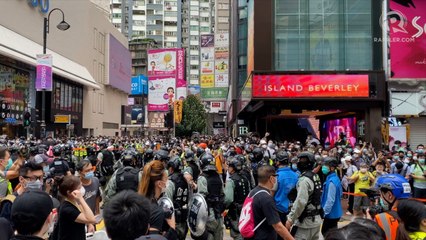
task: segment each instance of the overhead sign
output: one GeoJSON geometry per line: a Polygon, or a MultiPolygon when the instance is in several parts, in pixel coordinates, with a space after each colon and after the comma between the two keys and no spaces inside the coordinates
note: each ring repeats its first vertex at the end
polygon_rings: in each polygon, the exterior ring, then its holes
{"type": "Polygon", "coordinates": [[[356,97],[360,97],[364,98],[369,97],[369,79],[368,75],[346,75],[342,74],[330,75],[280,75],[254,75],[252,85],[252,97],[257,98],[275,98],[279,97],[284,98],[312,98],[335,97],[345,97],[349,98],[356,97]]]}
{"type": "Polygon", "coordinates": [[[70,121],[70,115],[55,115],[54,118],[54,122],[57,123],[67,123],[67,125],[70,121]]]}
{"type": "Polygon", "coordinates": [[[225,122],[213,122],[213,128],[225,128],[225,122]]]}

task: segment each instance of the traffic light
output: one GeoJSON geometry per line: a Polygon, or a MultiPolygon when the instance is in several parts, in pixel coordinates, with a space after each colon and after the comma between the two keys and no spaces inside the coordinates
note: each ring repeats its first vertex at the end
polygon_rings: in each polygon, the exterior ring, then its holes
{"type": "Polygon", "coordinates": [[[31,114],[28,112],[27,111],[24,115],[24,121],[23,123],[25,127],[27,127],[31,125],[31,114]]]}

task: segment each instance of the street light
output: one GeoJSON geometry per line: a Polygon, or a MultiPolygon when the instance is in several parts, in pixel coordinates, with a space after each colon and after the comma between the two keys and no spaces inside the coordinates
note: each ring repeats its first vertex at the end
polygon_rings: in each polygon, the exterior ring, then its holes
{"type": "MultiPolygon", "coordinates": [[[[49,29],[50,25],[49,26],[50,21],[50,17],[51,13],[57,10],[61,12],[62,14],[62,20],[57,26],[58,29],[64,31],[69,29],[70,25],[66,22],[64,17],[64,13],[61,9],[57,8],[54,8],[49,12],[47,17],[44,17],[43,36],[43,54],[46,54],[47,44],[47,34],[49,33],[49,29]]],[[[46,103],[45,94],[45,89],[42,89],[42,101],[41,122],[41,132],[40,137],[43,138],[45,137],[45,126],[46,128],[45,119],[45,101],[46,103]]]]}

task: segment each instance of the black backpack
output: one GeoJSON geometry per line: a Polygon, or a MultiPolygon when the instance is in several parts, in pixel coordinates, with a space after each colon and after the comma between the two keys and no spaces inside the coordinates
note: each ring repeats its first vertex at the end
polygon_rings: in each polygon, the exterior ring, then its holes
{"type": "Polygon", "coordinates": [[[117,170],[116,179],[116,193],[119,193],[120,191],[127,190],[134,190],[135,192],[138,190],[139,178],[139,169],[136,169],[130,166],[126,166],[117,170]]]}
{"type": "Polygon", "coordinates": [[[231,178],[234,182],[235,189],[234,190],[234,201],[237,205],[238,204],[242,205],[244,202],[251,189],[250,188],[250,183],[248,179],[244,176],[240,175],[240,173],[236,173],[232,175],[231,178]]]}
{"type": "Polygon", "coordinates": [[[321,215],[322,218],[323,214],[323,210],[321,207],[322,185],[319,176],[311,171],[307,171],[302,174],[302,175],[310,179],[314,184],[314,189],[312,193],[309,197],[305,208],[299,218],[299,222],[302,223],[306,217],[312,217],[317,215],[321,215]],[[315,208],[315,210],[308,210],[308,205],[313,205],[315,208]]]}
{"type": "Polygon", "coordinates": [[[103,150],[102,153],[103,158],[101,164],[101,170],[103,175],[106,176],[110,176],[113,174],[114,170],[113,168],[114,164],[114,154],[107,150],[103,150]]]}

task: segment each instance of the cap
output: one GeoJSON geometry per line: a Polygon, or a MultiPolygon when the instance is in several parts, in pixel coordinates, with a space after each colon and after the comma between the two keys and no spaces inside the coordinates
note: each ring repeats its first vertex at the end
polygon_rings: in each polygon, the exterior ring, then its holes
{"type": "Polygon", "coordinates": [[[343,159],[345,159],[345,161],[351,161],[352,160],[352,156],[347,156],[343,159]]]}
{"type": "Polygon", "coordinates": [[[19,226],[22,226],[30,224],[35,225],[42,225],[45,221],[51,212],[53,208],[53,202],[50,196],[46,192],[39,190],[27,190],[15,199],[12,207],[11,214],[11,218],[14,223],[19,231],[19,226]]]}
{"type": "Polygon", "coordinates": [[[361,153],[362,152],[358,149],[354,149],[353,152],[357,154],[361,153]]]}
{"type": "Polygon", "coordinates": [[[42,154],[38,154],[34,156],[34,162],[37,164],[39,164],[47,162],[49,158],[46,155],[42,154]]]}
{"type": "Polygon", "coordinates": [[[207,144],[205,143],[200,143],[198,146],[201,148],[206,149],[207,148],[207,144]]]}

